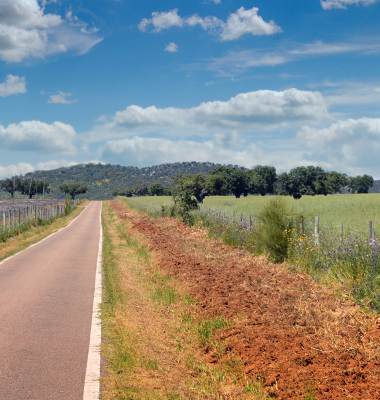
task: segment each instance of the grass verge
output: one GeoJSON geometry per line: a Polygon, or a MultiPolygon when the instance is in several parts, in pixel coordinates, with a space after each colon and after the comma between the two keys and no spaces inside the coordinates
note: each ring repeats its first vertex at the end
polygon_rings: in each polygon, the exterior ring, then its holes
{"type": "Polygon", "coordinates": [[[247,378],[241,361],[233,355],[219,362],[217,366],[212,365],[212,360],[207,360],[207,346],[221,351],[213,352],[216,356],[224,354],[223,343],[217,343],[213,333],[225,327],[230,323],[221,316],[202,320],[195,312],[195,304],[174,279],[157,270],[155,260],[156,254],[150,252],[144,238],[140,235],[134,234],[129,221],[118,217],[108,204],[104,202],[103,213],[104,244],[103,253],[104,299],[102,307],[103,340],[102,353],[107,360],[102,379],[102,399],[267,399],[258,382],[247,378]]]}
{"type": "Polygon", "coordinates": [[[48,223],[44,223],[39,225],[35,225],[31,223],[27,224],[21,229],[18,231],[8,233],[11,237],[5,239],[5,241],[0,241],[0,261],[5,259],[19,252],[36,243],[67,225],[83,211],[88,202],[87,201],[76,207],[69,214],[55,219],[48,223]]]}

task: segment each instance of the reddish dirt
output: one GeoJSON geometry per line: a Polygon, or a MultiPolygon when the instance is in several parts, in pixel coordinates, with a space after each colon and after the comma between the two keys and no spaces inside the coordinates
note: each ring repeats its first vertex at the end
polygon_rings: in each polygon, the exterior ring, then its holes
{"type": "MultiPolygon", "coordinates": [[[[216,334],[217,339],[226,341],[226,358],[229,351],[239,355],[245,364],[245,373],[257,377],[272,396],[281,399],[307,398],[311,385],[316,388],[315,399],[380,399],[380,319],[373,315],[364,314],[350,300],[342,301],[334,297],[332,290],[316,283],[306,275],[291,272],[283,265],[273,265],[260,258],[255,258],[236,248],[229,247],[215,241],[206,240],[203,230],[190,228],[173,219],[156,220],[129,210],[117,201],[110,201],[111,206],[121,218],[131,220],[133,231],[144,235],[151,249],[157,256],[157,268],[175,277],[186,286],[191,296],[198,302],[197,308],[200,317],[221,315],[234,320],[233,324],[216,334]]],[[[204,348],[210,363],[220,362],[211,348],[204,348]]]]}

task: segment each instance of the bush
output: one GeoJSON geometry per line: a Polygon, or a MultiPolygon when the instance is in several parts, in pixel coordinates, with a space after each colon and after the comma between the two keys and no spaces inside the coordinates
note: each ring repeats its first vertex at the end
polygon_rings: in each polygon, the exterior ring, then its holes
{"type": "Polygon", "coordinates": [[[283,262],[287,257],[290,246],[289,236],[291,235],[296,222],[299,218],[293,214],[282,197],[276,196],[268,201],[261,210],[257,216],[259,222],[254,232],[255,240],[255,245],[257,253],[267,253],[271,261],[276,262],[283,262]]]}

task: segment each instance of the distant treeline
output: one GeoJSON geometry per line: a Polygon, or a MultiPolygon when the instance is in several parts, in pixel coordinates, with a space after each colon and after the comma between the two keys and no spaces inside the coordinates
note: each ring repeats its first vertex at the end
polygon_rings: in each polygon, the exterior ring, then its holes
{"type": "Polygon", "coordinates": [[[339,193],[343,190],[353,193],[368,193],[369,188],[373,185],[374,181],[372,176],[366,175],[350,177],[345,174],[334,171],[328,172],[324,171],[321,167],[310,166],[293,168],[288,172],[277,174],[275,167],[269,166],[256,165],[251,169],[243,171],[232,167],[220,166],[211,171],[210,175],[206,176],[202,174],[190,175],[190,174],[177,177],[175,182],[193,189],[193,195],[197,198],[198,202],[202,202],[204,197],[210,195],[228,195],[233,194],[237,199],[242,195],[263,195],[272,194],[292,196],[296,199],[300,198],[304,195],[323,195],[339,193]]]}
{"type": "Polygon", "coordinates": [[[27,195],[31,200],[35,194],[45,194],[50,192],[50,187],[49,182],[42,180],[30,179],[26,179],[28,178],[23,179],[19,177],[9,178],[0,181],[0,188],[9,193],[13,199],[15,192],[19,192],[24,195],[27,195]]]}
{"type": "Polygon", "coordinates": [[[153,196],[171,196],[172,192],[172,188],[163,187],[162,183],[154,183],[148,188],[146,184],[136,185],[133,189],[121,190],[117,189],[112,191],[112,194],[114,197],[119,196],[131,197],[134,196],[144,196],[148,195],[153,196]]]}
{"type": "MultiPolygon", "coordinates": [[[[252,169],[243,170],[227,166],[219,166],[211,171],[209,175],[195,174],[178,175],[172,178],[175,185],[187,190],[196,198],[198,202],[202,202],[205,196],[214,195],[234,195],[237,199],[242,195],[262,195],[273,194],[291,196],[299,200],[303,195],[324,195],[344,192],[355,193],[368,193],[369,188],[374,184],[373,176],[366,175],[351,177],[344,173],[340,173],[335,171],[327,172],[320,167],[310,166],[293,168],[288,172],[277,174],[275,167],[269,166],[256,165],[252,169]]],[[[145,185],[138,185],[132,190],[116,190],[111,193],[115,196],[119,195],[129,197],[133,196],[158,195],[171,195],[172,189],[163,187],[160,183],[154,183],[149,188],[145,185]]]]}

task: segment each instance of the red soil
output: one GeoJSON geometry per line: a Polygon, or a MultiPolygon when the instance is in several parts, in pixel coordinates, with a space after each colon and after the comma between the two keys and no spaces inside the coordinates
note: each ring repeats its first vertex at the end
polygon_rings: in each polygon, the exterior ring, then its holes
{"type": "MultiPolygon", "coordinates": [[[[130,220],[134,231],[143,235],[158,258],[157,268],[170,274],[186,285],[191,296],[198,301],[197,310],[200,317],[224,315],[228,319],[234,319],[234,323],[216,334],[218,340],[226,340],[226,358],[230,351],[240,356],[244,363],[246,373],[257,377],[272,396],[279,399],[312,398],[306,397],[312,384],[316,389],[315,398],[320,399],[380,399],[380,318],[362,313],[350,300],[344,301],[335,298],[331,289],[327,289],[311,280],[307,275],[291,272],[285,266],[269,264],[265,260],[253,257],[236,248],[229,247],[218,242],[205,240],[203,230],[190,228],[173,219],[156,220],[128,210],[117,201],[110,201],[111,206],[121,218],[130,220]]],[[[204,348],[209,363],[219,362],[212,348],[204,348]]]]}

